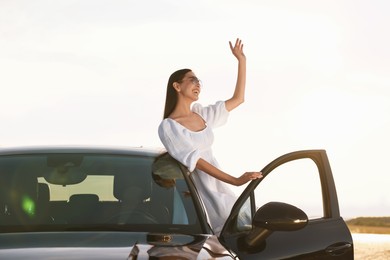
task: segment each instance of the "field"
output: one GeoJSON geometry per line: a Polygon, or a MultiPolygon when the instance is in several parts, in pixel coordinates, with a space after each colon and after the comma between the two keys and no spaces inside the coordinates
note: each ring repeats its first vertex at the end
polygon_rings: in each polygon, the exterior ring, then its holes
{"type": "Polygon", "coordinates": [[[347,221],[347,224],[352,234],[354,242],[354,249],[355,259],[376,259],[390,259],[390,217],[385,217],[383,218],[358,218],[347,221]]]}
{"type": "Polygon", "coordinates": [[[361,217],[357,218],[351,219],[347,221],[346,222],[349,228],[352,233],[359,233],[380,234],[390,234],[390,217],[361,217]]]}
{"type": "Polygon", "coordinates": [[[351,233],[357,233],[374,234],[390,234],[390,227],[375,227],[356,225],[348,225],[349,230],[350,228],[351,233]]]}

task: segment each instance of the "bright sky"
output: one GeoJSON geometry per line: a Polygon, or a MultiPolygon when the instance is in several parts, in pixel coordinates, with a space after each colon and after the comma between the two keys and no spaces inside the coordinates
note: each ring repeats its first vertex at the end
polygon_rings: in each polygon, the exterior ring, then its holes
{"type": "Polygon", "coordinates": [[[0,147],[13,146],[51,144],[82,144],[162,147],[156,131],[162,117],[168,75],[178,69],[190,67],[205,84],[199,102],[205,105],[231,97],[234,88],[237,64],[229,49],[228,41],[243,38],[248,64],[247,91],[246,102],[232,113],[226,126],[216,130],[215,154],[224,170],[236,176],[247,170],[259,170],[278,156],[291,151],[307,149],[326,149],[330,159],[339,197],[342,216],[390,216],[389,167],[390,123],[390,36],[388,32],[390,4],[388,0],[295,0],[241,1],[219,0],[176,1],[170,0],[149,1],[73,0],[2,0],[0,4],[0,147]]]}

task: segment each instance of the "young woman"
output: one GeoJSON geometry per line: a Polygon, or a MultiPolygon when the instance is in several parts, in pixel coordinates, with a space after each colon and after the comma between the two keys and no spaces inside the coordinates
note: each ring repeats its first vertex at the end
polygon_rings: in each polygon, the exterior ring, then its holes
{"type": "Polygon", "coordinates": [[[201,89],[200,81],[191,69],[182,69],[175,72],[171,75],[168,82],[164,114],[164,118],[158,129],[159,136],[168,153],[188,168],[193,174],[193,178],[198,191],[204,203],[213,229],[216,233],[220,232],[227,217],[237,197],[226,183],[237,186],[242,185],[252,180],[263,177],[260,172],[246,172],[237,178],[221,170],[212,152],[212,145],[214,137],[212,129],[226,123],[230,111],[244,102],[246,77],[246,58],[244,54],[242,41],[237,39],[234,46],[229,42],[232,53],[238,59],[238,72],[236,85],[233,96],[225,101],[220,101],[206,107],[194,102],[198,100],[201,89]]]}

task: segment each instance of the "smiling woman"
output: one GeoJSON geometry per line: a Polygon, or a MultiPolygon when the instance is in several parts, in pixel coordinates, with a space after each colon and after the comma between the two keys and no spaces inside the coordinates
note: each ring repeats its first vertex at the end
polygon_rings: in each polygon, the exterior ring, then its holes
{"type": "Polygon", "coordinates": [[[200,82],[193,71],[186,69],[179,70],[172,73],[168,80],[163,121],[159,124],[158,133],[161,141],[170,155],[188,168],[194,174],[194,180],[207,209],[213,229],[219,234],[237,197],[227,184],[240,186],[248,182],[262,177],[261,172],[246,172],[237,178],[221,170],[214,156],[211,148],[214,140],[213,129],[222,125],[226,122],[230,112],[244,102],[245,98],[246,72],[246,58],[243,51],[243,42],[237,38],[235,44],[229,43],[232,53],[238,61],[238,68],[236,84],[232,97],[223,101],[219,101],[212,105],[204,106],[194,102],[198,101],[200,92],[200,82]]]}

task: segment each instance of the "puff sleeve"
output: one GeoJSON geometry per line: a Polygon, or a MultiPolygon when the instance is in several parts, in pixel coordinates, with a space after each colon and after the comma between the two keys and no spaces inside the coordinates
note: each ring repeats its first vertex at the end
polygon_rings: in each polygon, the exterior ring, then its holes
{"type": "Polygon", "coordinates": [[[190,171],[194,171],[198,160],[200,159],[200,151],[191,143],[192,141],[181,128],[179,128],[173,120],[168,119],[164,119],[159,126],[158,131],[159,136],[161,141],[168,152],[171,156],[180,162],[187,167],[190,171]]]}
{"type": "Polygon", "coordinates": [[[218,127],[226,123],[229,115],[229,111],[226,109],[224,101],[219,101],[215,103],[215,104],[204,107],[203,107],[199,104],[198,103],[194,104],[192,110],[202,116],[202,117],[207,123],[207,125],[213,128],[218,127]]]}

